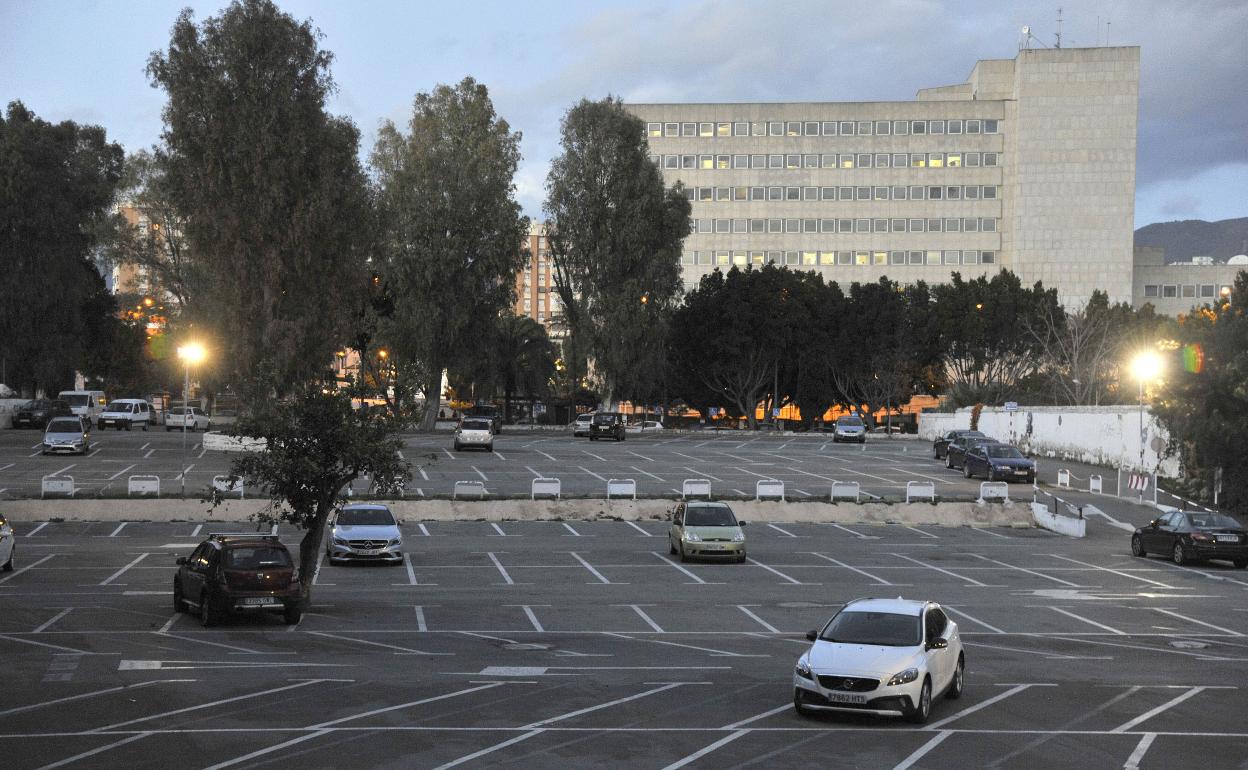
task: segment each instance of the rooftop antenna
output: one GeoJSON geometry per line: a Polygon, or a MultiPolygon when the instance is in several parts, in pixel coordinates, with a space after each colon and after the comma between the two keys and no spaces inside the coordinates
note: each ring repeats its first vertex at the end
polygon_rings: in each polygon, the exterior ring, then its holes
{"type": "Polygon", "coordinates": [[[1023,26],[1021,30],[1020,50],[1030,50],[1030,45],[1033,41],[1043,47],[1048,48],[1040,39],[1032,34],[1030,26],[1023,26]]]}
{"type": "Polygon", "coordinates": [[[1062,15],[1062,9],[1060,6],[1057,10],[1057,21],[1056,19],[1057,29],[1055,35],[1055,49],[1061,49],[1061,37],[1062,15]]]}

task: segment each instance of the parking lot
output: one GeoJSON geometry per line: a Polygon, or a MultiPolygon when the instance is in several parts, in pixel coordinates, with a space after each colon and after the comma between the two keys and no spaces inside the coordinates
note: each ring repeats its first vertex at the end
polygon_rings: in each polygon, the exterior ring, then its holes
{"type": "MultiPolygon", "coordinates": [[[[633,435],[621,443],[574,438],[570,432],[506,432],[496,437],[496,451],[452,451],[451,434],[407,435],[402,455],[413,465],[412,478],[403,493],[408,497],[451,497],[457,481],[480,482],[489,496],[528,496],[533,478],[559,478],[565,496],[604,497],[608,479],[633,479],[639,496],[679,497],[684,479],[707,479],[719,497],[752,497],[759,479],[780,479],[790,500],[828,498],[833,482],[857,482],[865,498],[904,499],[908,482],[932,482],[942,499],[975,499],[982,479],[967,480],[932,457],[930,443],[911,438],[872,436],[866,445],[834,444],[828,435],[776,436],[733,432],[633,435]]],[[[0,430],[0,499],[40,497],[43,476],[71,477],[78,497],[125,497],[130,475],[158,475],[164,497],[180,493],[183,468],[182,433],[159,430],[140,432],[96,431],[91,452],[84,456],[41,456],[37,431],[0,430]]],[[[214,476],[228,474],[231,453],[204,450],[201,434],[187,434],[185,459],[187,495],[202,495],[214,476]]],[[[1042,458],[1039,462],[1040,482],[1054,483],[1059,467],[1075,468],[1077,479],[1085,480],[1098,470],[1042,458]]],[[[371,482],[362,478],[353,485],[354,493],[367,494],[371,482]]],[[[1015,494],[1031,496],[1027,485],[1014,484],[1015,494]]],[[[1111,471],[1104,482],[1107,492],[1113,489],[1115,481],[1111,471]]]]}
{"type": "MultiPolygon", "coordinates": [[[[1091,519],[1086,540],[1072,540],[1041,530],[754,523],[747,527],[751,559],[745,565],[680,563],[668,556],[663,522],[404,522],[406,563],[321,568],[310,611],[295,628],[274,617],[238,617],[210,630],[171,609],[172,562],[220,524],[19,522],[16,571],[0,575],[0,655],[4,661],[0,724],[6,767],[250,767],[299,765],[303,767],[798,767],[1230,767],[1248,757],[1243,671],[1248,667],[1248,574],[1220,564],[1186,567],[1129,556],[1126,532],[1091,519]],[[798,717],[791,707],[791,671],[807,630],[819,626],[846,600],[869,595],[939,600],[960,626],[967,652],[967,692],[960,701],[939,701],[927,726],[868,716],[798,717]]],[[[280,533],[293,551],[298,533],[280,533]]]]}

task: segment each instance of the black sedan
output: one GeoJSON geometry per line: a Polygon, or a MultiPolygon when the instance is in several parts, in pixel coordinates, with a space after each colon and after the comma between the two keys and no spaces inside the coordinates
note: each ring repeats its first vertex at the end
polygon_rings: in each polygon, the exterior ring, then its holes
{"type": "Polygon", "coordinates": [[[947,448],[952,441],[957,438],[962,436],[981,437],[987,437],[981,432],[974,430],[959,429],[957,430],[950,430],[943,435],[936,438],[933,443],[933,457],[936,459],[941,459],[945,457],[947,448]]]}
{"type": "Polygon", "coordinates": [[[972,445],[966,452],[963,459],[963,472],[967,479],[982,475],[989,481],[1023,481],[1034,484],[1036,469],[1035,463],[1014,446],[996,443],[972,445]]]}
{"type": "Polygon", "coordinates": [[[35,399],[21,406],[13,415],[12,424],[14,428],[22,427],[45,428],[53,416],[73,416],[71,408],[66,401],[58,399],[35,399]]]}
{"type": "Polygon", "coordinates": [[[944,456],[946,469],[962,469],[965,454],[968,450],[978,445],[988,443],[997,443],[996,439],[982,435],[975,436],[961,436],[954,439],[946,447],[944,456]]]}
{"type": "Polygon", "coordinates": [[[1230,560],[1238,569],[1248,568],[1248,531],[1236,519],[1221,513],[1173,511],[1162,515],[1146,526],[1136,529],[1130,542],[1133,556],[1143,557],[1150,553],[1155,553],[1170,556],[1176,564],[1212,559],[1230,560]]]}

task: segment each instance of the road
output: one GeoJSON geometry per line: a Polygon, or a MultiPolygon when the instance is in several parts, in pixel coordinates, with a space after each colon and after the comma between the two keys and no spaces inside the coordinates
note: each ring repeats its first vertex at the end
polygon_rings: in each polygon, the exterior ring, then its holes
{"type": "MultiPolygon", "coordinates": [[[[292,629],[275,617],[239,617],[211,630],[171,610],[173,563],[215,526],[198,522],[141,523],[18,522],[17,570],[0,575],[0,734],[7,768],[80,767],[579,767],[676,768],[855,766],[870,767],[1231,767],[1248,757],[1244,671],[1248,665],[1248,573],[1217,564],[1189,567],[1129,556],[1126,534],[1096,516],[1084,541],[1036,530],[755,523],[747,528],[751,561],[745,564],[681,564],[668,557],[662,522],[405,522],[409,565],[323,567],[308,615],[292,629]],[[807,630],[823,623],[848,599],[867,595],[933,599],[945,605],[961,628],[967,652],[967,692],[961,701],[939,701],[927,727],[863,715],[799,718],[791,709],[791,671],[807,630]]],[[[603,454],[645,446],[630,441],[603,454]]],[[[293,549],[299,533],[280,533],[293,549]]]]}

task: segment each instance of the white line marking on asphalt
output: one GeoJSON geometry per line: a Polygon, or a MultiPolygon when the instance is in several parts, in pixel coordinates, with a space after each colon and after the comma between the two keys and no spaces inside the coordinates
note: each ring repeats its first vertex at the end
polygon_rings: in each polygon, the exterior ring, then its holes
{"type": "Polygon", "coordinates": [[[973,557],[1015,570],[1046,579],[1068,586],[1075,588],[1080,588],[1078,584],[1074,583],[1038,572],[1009,564],[977,554],[966,554],[973,557]]]}
{"type": "Polygon", "coordinates": [[[906,526],[904,528],[909,530],[915,532],[920,535],[928,538],[939,539],[938,535],[934,535],[913,527],[906,526]]]}
{"type": "Polygon", "coordinates": [[[968,619],[987,629],[997,634],[1004,634],[1005,632],[998,628],[976,618],[960,610],[954,608],[948,605],[941,605],[946,609],[953,613],[968,619]]]}
{"type": "MultiPolygon", "coordinates": [[[[632,636],[627,634],[615,632],[602,632],[603,635],[645,643],[669,646],[709,653],[713,656],[736,657],[771,657],[765,654],[742,654],[723,650],[680,643],[663,640],[632,636]]],[[[646,666],[641,670],[649,670],[646,666]]],[[[676,669],[685,667],[672,667],[676,669]]]]}
{"type": "Polygon", "coordinates": [[[156,633],[162,635],[166,634],[182,615],[180,612],[174,612],[170,618],[156,633]]]}
{"type": "Polygon", "coordinates": [[[50,474],[54,476],[59,475],[75,467],[76,467],[77,463],[73,463],[50,474]]]}
{"type": "Polygon", "coordinates": [[[811,497],[814,496],[810,493],[800,489],[793,489],[794,493],[801,495],[805,497],[811,497]]]}
{"type": "MultiPolygon", "coordinates": [[[[1178,649],[1172,649],[1168,647],[1154,647],[1105,641],[1084,636],[1075,637],[1068,635],[1047,634],[1045,638],[1055,640],[1128,649],[1140,650],[1152,653],[1164,653],[1192,657],[1205,660],[1228,661],[1244,661],[1248,660],[1244,658],[1230,658],[1178,649]]],[[[1164,634],[1161,636],[1171,636],[1171,634],[1164,634]]]]}
{"type": "Polygon", "coordinates": [[[41,633],[56,622],[68,614],[75,608],[70,607],[65,609],[47,621],[35,628],[31,633],[41,633]]]}
{"type": "Polygon", "coordinates": [[[605,458],[596,454],[589,452],[585,450],[582,450],[583,453],[588,455],[602,462],[606,462],[605,458]]]}
{"type": "Polygon", "coordinates": [[[203,526],[202,524],[198,524],[191,533],[189,537],[194,537],[198,536],[203,526]]]}
{"type": "Polygon", "coordinates": [[[106,479],[109,481],[117,480],[116,479],[135,467],[135,464],[131,464],[106,479]]]}
{"type": "Polygon", "coordinates": [[[745,605],[736,605],[742,612],[752,619],[757,622],[766,630],[772,633],[781,633],[778,629],[765,621],[745,605]]]}
{"type": "Polygon", "coordinates": [[[535,470],[530,466],[525,466],[525,468],[537,478],[543,478],[545,475],[535,470]]]}
{"type": "Polygon", "coordinates": [[[26,571],[30,570],[42,564],[55,557],[58,554],[50,554],[24,567],[18,569],[6,576],[0,579],[0,584],[4,583],[20,575],[26,571]]]}
{"type": "Polygon", "coordinates": [[[1145,733],[1140,740],[1123,766],[1124,770],[1138,770],[1141,761],[1156,738],[1156,733],[1145,733]]]}
{"type": "Polygon", "coordinates": [[[642,533],[645,537],[652,537],[653,535],[643,528],[634,522],[630,521],[623,522],[631,526],[635,529],[642,533]]]}
{"type": "Polygon", "coordinates": [[[526,616],[534,628],[535,631],[539,632],[543,632],[545,631],[532,609],[530,605],[521,605],[523,611],[526,616]]]}
{"type": "Polygon", "coordinates": [[[1080,621],[1107,631],[1116,635],[1124,635],[1126,634],[1122,631],[1096,621],[1089,619],[1055,606],[1049,606],[1048,608],[1054,611],[1080,621]]]}
{"type": "Polygon", "coordinates": [[[1042,657],[1046,659],[1094,660],[1114,660],[1113,656],[1100,656],[1096,657],[1088,656],[1083,656],[1065,655],[1031,649],[1023,649],[998,645],[993,645],[980,642],[964,641],[964,645],[974,647],[998,650],[1042,657]]]}
{"type": "Polygon", "coordinates": [[[1169,610],[1160,608],[1150,608],[1155,611],[1176,618],[1192,623],[1223,632],[1235,637],[1241,637],[1245,636],[1243,633],[1185,616],[1169,610]]]}
{"type": "Polygon", "coordinates": [[[583,466],[578,466],[578,468],[587,474],[593,476],[601,481],[608,481],[608,479],[594,472],[589,470],[583,466]]]}
{"type": "Polygon", "coordinates": [[[651,552],[658,558],[691,578],[698,584],[706,584],[706,581],[702,579],[684,567],[671,560],[664,555],[658,552],[651,552]]]}
{"type": "Polygon", "coordinates": [[[423,606],[418,605],[414,607],[419,632],[427,632],[428,630],[423,606]]]}
{"type": "Polygon", "coordinates": [[[634,456],[642,459],[649,462],[655,462],[654,458],[650,458],[630,450],[626,450],[628,454],[630,454],[634,456]]]}
{"type": "Polygon", "coordinates": [[[1004,539],[1014,539],[1002,534],[994,532],[987,528],[983,527],[970,527],[974,531],[1004,539]]]}
{"type": "Polygon", "coordinates": [[[151,457],[154,452],[157,451],[155,447],[152,449],[148,450],[148,452],[144,454],[144,458],[146,459],[151,457]]]}
{"type": "Polygon", "coordinates": [[[46,521],[41,523],[23,537],[31,537],[36,535],[40,531],[51,523],[46,521]]]}
{"type": "Polygon", "coordinates": [[[610,584],[611,582],[577,553],[575,552],[568,552],[588,570],[603,584],[610,584]]]}
{"type": "Polygon", "coordinates": [[[6,470],[12,467],[16,464],[14,463],[8,463],[8,464],[1,466],[0,467],[0,471],[6,470]]]}
{"type": "Polygon", "coordinates": [[[661,633],[667,633],[654,620],[637,605],[633,604],[627,606],[633,609],[636,614],[640,616],[642,620],[656,632],[661,633]]]}
{"type": "Polygon", "coordinates": [[[638,472],[651,477],[660,482],[665,481],[662,477],[641,469],[636,466],[629,466],[634,470],[638,472]]]}
{"type": "Polygon", "coordinates": [[[582,535],[567,522],[560,522],[564,528],[566,528],[572,536],[580,537],[582,535]]]}
{"type": "Polygon", "coordinates": [[[492,450],[492,455],[496,458],[501,461],[506,461],[507,458],[500,453],[496,450],[492,450]]]}
{"type": "Polygon", "coordinates": [[[73,648],[26,639],[16,636],[12,636],[0,634],[0,639],[4,639],[15,642],[28,644],[45,648],[52,649],[75,654],[91,654],[86,651],[73,648]]]}
{"type": "Polygon", "coordinates": [[[464,756],[434,768],[434,770],[445,770],[476,759],[480,757],[510,746],[538,735],[542,734],[544,730],[533,730],[464,756]]]}
{"type": "Polygon", "coordinates": [[[539,450],[533,450],[537,453],[542,455],[548,459],[553,462],[558,462],[557,458],[543,451],[539,450]]]}
{"type": "Polygon", "coordinates": [[[151,446],[151,442],[146,442],[140,447],[138,451],[142,451],[147,449],[151,446]]]}
{"type": "Polygon", "coordinates": [[[456,459],[455,455],[450,451],[444,448],[442,450],[448,457],[449,458],[453,460],[456,459]]]}
{"type": "Polygon", "coordinates": [[[745,497],[748,495],[742,490],[733,488],[735,489],[731,490],[738,495],[738,496],[745,497]]]}
{"type": "Polygon", "coordinates": [[[794,538],[798,536],[780,527],[773,524],[768,523],[767,526],[779,532],[788,537],[794,538]]]}
{"type": "Polygon", "coordinates": [[[830,562],[836,565],[850,570],[874,580],[881,585],[895,585],[886,580],[864,570],[851,566],[833,558],[820,553],[808,552],[812,555],[830,562]]]}
{"type": "Polygon", "coordinates": [[[123,529],[130,522],[121,522],[111,534],[107,537],[117,537],[123,529]]]}
{"type": "Polygon", "coordinates": [[[487,555],[499,571],[507,585],[514,585],[514,581],[497,558],[493,552],[487,552],[487,555]]]}
{"type": "Polygon", "coordinates": [[[502,529],[498,523],[491,522],[491,526],[496,532],[498,536],[508,536],[502,529]]]}
{"type": "Polygon", "coordinates": [[[86,734],[100,733],[137,723],[161,718],[254,698],[300,688],[325,681],[321,679],[308,679],[293,684],[199,704],[174,710],[157,713],[122,722],[116,723],[86,731],[86,734]]]}
{"type": "Polygon", "coordinates": [[[418,585],[412,562],[410,553],[405,552],[403,555],[403,559],[410,585],[418,585]]]}
{"type": "Polygon", "coordinates": [[[63,697],[52,700],[23,706],[0,710],[0,717],[33,710],[44,707],[121,691],[128,689],[135,689],[156,684],[175,682],[188,682],[196,680],[151,680],[128,685],[112,687],[100,690],[63,697]]]}
{"type": "Polygon", "coordinates": [[[123,574],[132,567],[137,564],[148,556],[148,553],[143,553],[134,560],[98,584],[100,586],[106,586],[111,584],[115,579],[123,574]]]}
{"type": "Polygon", "coordinates": [[[960,711],[946,718],[930,724],[926,729],[935,730],[960,718],[983,709],[1036,685],[1030,684],[1018,684],[1005,692],[980,702],[975,705],[960,711]]]}
{"type": "Polygon", "coordinates": [[[854,535],[860,539],[880,539],[880,536],[869,535],[865,535],[852,529],[833,523],[833,527],[844,531],[854,535]]]}
{"type": "Polygon", "coordinates": [[[751,557],[747,557],[747,561],[768,571],[782,578],[791,584],[802,585],[803,583],[769,566],[762,563],[751,557]]]}
{"type": "Polygon", "coordinates": [[[196,457],[199,458],[203,458],[207,451],[208,451],[206,447],[204,447],[196,457]]]}
{"type": "Polygon", "coordinates": [[[730,730],[739,728],[743,726],[769,717],[782,712],[793,709],[791,704],[786,704],[761,713],[722,727],[721,730],[730,730]]]}
{"type": "Polygon", "coordinates": [[[1120,733],[1125,732],[1161,713],[1198,694],[1207,688],[1202,686],[1195,686],[1184,693],[1111,730],[1110,733],[1120,733]]]}
{"type": "Polygon", "coordinates": [[[190,471],[195,467],[194,463],[188,465],[181,471],[175,476],[173,480],[181,480],[185,473],[189,478],[190,471]]]}
{"type": "Polygon", "coordinates": [[[1123,571],[1107,568],[1073,559],[1055,554],[1039,554],[1077,564],[1086,567],[1114,574],[1134,580],[1146,583],[1162,588],[1172,589],[1176,587],[1161,582],[1133,575],[1123,571]]]}
{"type": "Polygon", "coordinates": [[[421,476],[423,481],[428,481],[430,480],[428,475],[422,466],[418,466],[417,470],[418,470],[421,476]]]}
{"type": "Polygon", "coordinates": [[[749,731],[745,730],[741,730],[732,733],[673,763],[667,766],[662,770],[676,770],[685,766],[693,762],[723,746],[747,734],[749,731]]]}
{"type": "Polygon", "coordinates": [[[120,746],[134,742],[152,735],[152,732],[140,732],[109,744],[104,745],[52,763],[41,766],[38,770],[52,770],[101,753],[120,746]]]}
{"type": "Polygon", "coordinates": [[[260,651],[251,649],[212,641],[196,637],[175,635],[164,632],[154,632],[160,635],[170,638],[184,640],[235,651],[247,654],[264,654],[260,651]]]}
{"type": "Polygon", "coordinates": [[[674,682],[640,693],[588,707],[525,725],[521,729],[529,729],[551,724],[610,707],[683,686],[685,682],[674,682]]]}
{"type": "Polygon", "coordinates": [[[928,753],[934,749],[953,733],[950,731],[941,731],[928,741],[895,766],[893,770],[908,770],[928,753]]]}
{"type": "Polygon", "coordinates": [[[309,634],[319,636],[371,646],[385,648],[397,651],[395,654],[412,654],[426,656],[446,656],[453,655],[453,653],[439,653],[424,651],[368,640],[355,638],[326,632],[316,631],[310,631],[309,634]]]}
{"type": "Polygon", "coordinates": [[[1230,582],[1243,586],[1248,586],[1248,582],[1233,579],[1223,575],[1210,573],[1193,567],[1177,566],[1167,562],[1156,560],[1150,560],[1150,566],[1159,566],[1185,573],[1199,575],[1213,580],[1230,582]]]}
{"type": "Polygon", "coordinates": [[[209,766],[204,770],[219,770],[249,761],[258,757],[282,750],[294,745],[323,736],[332,731],[326,730],[321,730],[302,735],[262,749],[209,766]]]}
{"type": "Polygon", "coordinates": [[[973,579],[926,563],[905,555],[896,553],[892,553],[893,556],[912,562],[921,566],[953,577],[963,581],[970,585],[981,587],[987,587],[985,584],[973,579]]]}
{"type": "Polygon", "coordinates": [[[498,687],[509,683],[502,681],[496,681],[483,684],[478,686],[436,696],[429,697],[397,705],[384,707],[312,725],[305,729],[319,729],[326,728],[346,722],[373,716],[380,714],[440,701],[498,687]]]}
{"type": "Polygon", "coordinates": [[[474,465],[469,467],[480,476],[483,481],[489,481],[488,477],[474,465]]]}
{"type": "Polygon", "coordinates": [[[682,469],[689,471],[694,477],[701,478],[706,478],[713,481],[722,482],[722,479],[704,471],[701,471],[687,466],[682,469]]]}
{"type": "Polygon", "coordinates": [[[423,522],[417,522],[417,527],[421,532],[423,536],[427,537],[431,536],[426,526],[423,522]]]}

